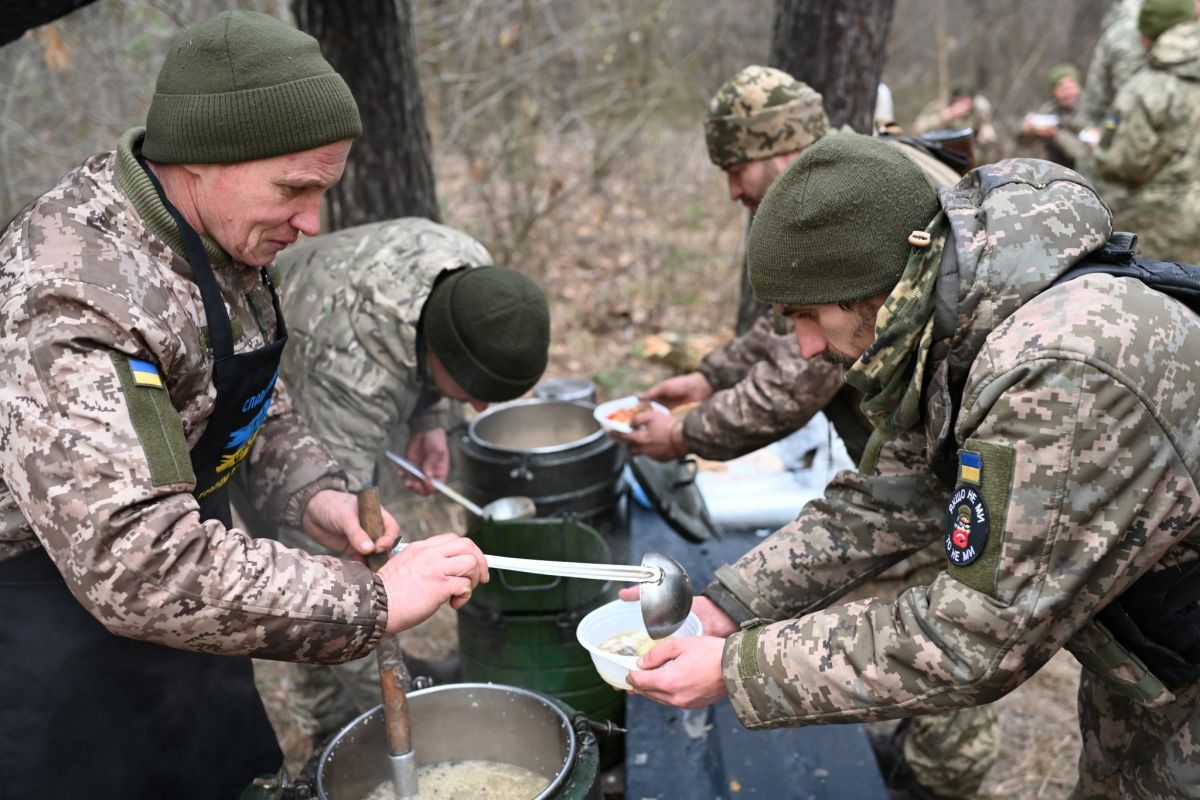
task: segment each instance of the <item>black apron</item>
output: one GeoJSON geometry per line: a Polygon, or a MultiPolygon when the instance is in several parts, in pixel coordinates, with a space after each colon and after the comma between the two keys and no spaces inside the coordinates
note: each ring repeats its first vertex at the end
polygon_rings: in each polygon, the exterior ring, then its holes
{"type": "MultiPolygon", "coordinates": [[[[219,800],[236,798],[255,776],[278,771],[283,759],[257,690],[250,658],[195,653],[109,634],[77,601],[42,548],[0,563],[0,800],[103,798],[174,800],[219,800]]],[[[248,451],[269,406],[286,332],[278,300],[265,269],[262,277],[272,296],[278,337],[260,350],[234,355],[232,327],[200,238],[167,200],[153,174],[147,170],[163,202],[183,233],[188,259],[203,300],[213,354],[216,401],[204,433],[190,452],[202,518],[231,523],[227,482],[248,451]]]]}

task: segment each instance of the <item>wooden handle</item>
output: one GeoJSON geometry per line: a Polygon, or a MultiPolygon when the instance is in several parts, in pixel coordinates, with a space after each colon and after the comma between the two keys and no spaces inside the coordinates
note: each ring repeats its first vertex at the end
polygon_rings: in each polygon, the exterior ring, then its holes
{"type": "MultiPolygon", "coordinates": [[[[411,751],[411,742],[409,716],[406,694],[406,670],[398,640],[394,635],[384,634],[377,648],[381,693],[389,754],[394,755],[403,755],[411,751]]],[[[384,535],[382,508],[377,487],[370,487],[358,493],[357,502],[359,523],[374,542],[384,535]]],[[[388,560],[388,554],[375,554],[368,558],[368,563],[373,572],[377,572],[388,560]]]]}
{"type": "MultiPolygon", "coordinates": [[[[377,487],[370,487],[359,492],[357,496],[357,504],[359,523],[367,533],[373,542],[384,536],[384,527],[381,503],[377,487]]],[[[388,553],[373,554],[367,558],[367,563],[373,572],[377,572],[388,561],[388,553]]]]}

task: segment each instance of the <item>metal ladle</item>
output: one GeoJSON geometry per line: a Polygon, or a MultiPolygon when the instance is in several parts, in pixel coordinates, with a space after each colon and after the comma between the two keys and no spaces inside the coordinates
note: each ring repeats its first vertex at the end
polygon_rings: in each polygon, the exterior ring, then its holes
{"type": "Polygon", "coordinates": [[[491,502],[485,506],[480,507],[460,493],[435,478],[427,478],[423,471],[400,456],[389,450],[384,450],[386,457],[401,467],[410,474],[423,482],[427,480],[441,493],[466,508],[478,517],[501,521],[533,518],[536,514],[536,505],[531,498],[523,496],[504,497],[491,502]]]}
{"type": "MultiPolygon", "coordinates": [[[[687,618],[692,604],[693,591],[689,576],[675,560],[660,551],[646,551],[640,566],[553,561],[489,555],[484,556],[490,568],[542,575],[597,580],[640,583],[640,603],[642,615],[648,634],[654,639],[665,638],[677,630],[687,618]]],[[[406,547],[405,543],[398,543],[393,549],[393,554],[406,547]]]]}

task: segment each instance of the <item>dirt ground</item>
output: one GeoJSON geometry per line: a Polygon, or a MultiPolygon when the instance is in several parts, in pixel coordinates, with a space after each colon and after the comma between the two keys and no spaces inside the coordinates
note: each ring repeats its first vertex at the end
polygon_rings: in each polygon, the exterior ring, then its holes
{"type": "MultiPolygon", "coordinates": [[[[438,158],[435,170],[446,223],[471,233],[493,249],[498,261],[525,270],[545,288],[552,308],[552,345],[547,376],[585,376],[596,382],[601,400],[636,391],[670,374],[690,370],[700,357],[733,334],[744,214],[727,199],[724,177],[709,163],[696,129],[649,131],[628,158],[599,176],[586,174],[587,152],[561,147],[540,152],[521,189],[527,194],[553,196],[565,186],[577,188],[569,203],[543,203],[544,212],[520,212],[518,203],[504,203],[506,187],[472,185],[479,174],[467,163],[438,158]],[[498,240],[508,232],[528,229],[525,241],[498,240]]],[[[1024,800],[1064,797],[1073,785],[1079,746],[1075,705],[1078,667],[1072,657],[1062,652],[1025,685],[999,701],[1002,750],[980,797],[992,800],[1024,800]]],[[[262,693],[291,765],[297,769],[309,755],[310,743],[286,710],[287,665],[260,661],[256,666],[262,693]]],[[[405,647],[421,657],[437,657],[456,643],[454,614],[448,611],[405,636],[405,647]]],[[[409,530],[421,537],[455,525],[454,518],[437,504],[417,499],[391,507],[409,530]]]]}

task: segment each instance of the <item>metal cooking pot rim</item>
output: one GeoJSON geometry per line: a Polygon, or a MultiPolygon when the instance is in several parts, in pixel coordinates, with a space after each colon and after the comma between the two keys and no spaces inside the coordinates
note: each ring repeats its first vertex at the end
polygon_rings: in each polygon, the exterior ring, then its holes
{"type": "Polygon", "coordinates": [[[579,439],[562,444],[539,447],[517,448],[504,446],[482,438],[476,431],[477,425],[491,416],[507,409],[529,405],[569,405],[591,410],[595,405],[581,401],[568,401],[540,398],[529,398],[492,405],[472,419],[467,428],[468,436],[473,443],[484,449],[516,454],[545,454],[562,452],[583,446],[602,438],[606,435],[603,429],[598,425],[593,433],[579,439]]]}
{"type": "MultiPolygon", "coordinates": [[[[427,688],[408,693],[408,697],[432,695],[447,691],[468,690],[499,691],[526,696],[541,703],[559,718],[562,728],[568,735],[568,751],[557,774],[546,788],[532,800],[548,800],[566,780],[578,756],[578,737],[569,717],[554,703],[541,694],[519,687],[505,684],[483,683],[457,683],[427,688]]],[[[365,712],[343,727],[326,746],[319,759],[317,771],[317,785],[318,797],[327,797],[324,784],[327,762],[343,738],[355,730],[362,721],[374,714],[382,713],[382,704],[365,712]]]]}

